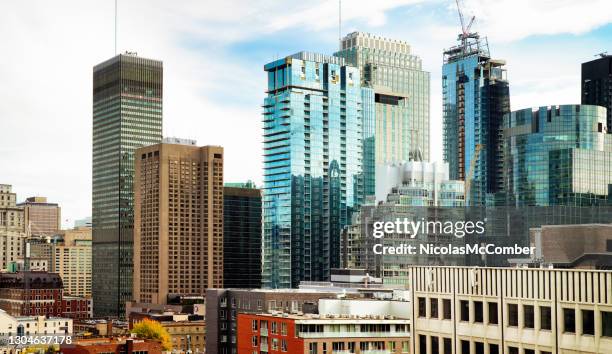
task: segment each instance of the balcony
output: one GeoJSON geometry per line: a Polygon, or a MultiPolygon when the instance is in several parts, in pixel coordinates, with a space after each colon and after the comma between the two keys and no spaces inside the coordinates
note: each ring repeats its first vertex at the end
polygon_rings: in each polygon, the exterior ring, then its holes
{"type": "Polygon", "coordinates": [[[268,329],[266,328],[261,328],[260,331],[260,336],[268,336],[268,329]]]}
{"type": "Polygon", "coordinates": [[[264,352],[268,352],[268,346],[267,342],[262,342],[260,346],[260,351],[264,352]]]}

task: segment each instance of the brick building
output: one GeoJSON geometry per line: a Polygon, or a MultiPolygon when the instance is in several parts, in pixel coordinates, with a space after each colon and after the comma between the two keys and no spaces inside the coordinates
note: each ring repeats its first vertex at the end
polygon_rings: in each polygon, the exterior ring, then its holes
{"type": "Polygon", "coordinates": [[[28,272],[6,273],[0,274],[0,309],[4,310],[9,314],[13,316],[24,316],[37,315],[58,316],[62,316],[62,304],[63,286],[62,281],[59,275],[54,273],[40,272],[28,272]]]}
{"type": "Polygon", "coordinates": [[[161,354],[162,350],[161,343],[150,340],[115,338],[98,338],[94,339],[79,340],[73,344],[62,345],[60,348],[61,353],[66,354],[98,354],[102,353],[109,354],[161,354]]]}
{"type": "Polygon", "coordinates": [[[131,330],[135,324],[145,319],[153,320],[158,322],[167,330],[171,337],[172,346],[173,352],[180,353],[205,353],[205,347],[206,325],[203,315],[178,314],[169,312],[161,313],[144,313],[132,312],[129,316],[129,329],[131,330]]]}

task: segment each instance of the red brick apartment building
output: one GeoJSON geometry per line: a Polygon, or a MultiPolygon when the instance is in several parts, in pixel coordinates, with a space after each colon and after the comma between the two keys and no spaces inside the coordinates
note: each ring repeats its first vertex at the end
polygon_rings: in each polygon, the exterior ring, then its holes
{"type": "Polygon", "coordinates": [[[369,354],[373,353],[406,354],[410,352],[410,320],[379,316],[327,315],[274,313],[276,314],[238,314],[238,354],[249,354],[265,352],[271,354],[280,354],[284,353],[295,354],[316,354],[339,353],[369,354]]]}
{"type": "Polygon", "coordinates": [[[80,340],[73,344],[62,345],[60,349],[62,354],[140,354],[162,354],[162,349],[161,344],[157,341],[137,339],[96,338],[97,339],[90,339],[80,340]]]}

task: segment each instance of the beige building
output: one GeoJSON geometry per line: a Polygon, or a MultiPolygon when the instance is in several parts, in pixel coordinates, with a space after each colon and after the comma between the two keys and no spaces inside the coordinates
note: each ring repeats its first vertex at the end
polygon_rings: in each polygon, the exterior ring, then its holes
{"type": "Polygon", "coordinates": [[[61,231],[63,238],[63,242],[57,244],[52,248],[53,254],[52,272],[58,273],[61,277],[64,285],[64,293],[67,295],[85,297],[91,297],[92,277],[92,229],[89,227],[81,227],[73,229],[61,231]]]}
{"type": "Polygon", "coordinates": [[[33,197],[27,198],[25,202],[18,204],[18,206],[23,208],[26,227],[30,227],[30,235],[51,236],[57,233],[61,228],[61,210],[58,204],[48,202],[46,197],[35,196],[33,197]]]}
{"type": "Polygon", "coordinates": [[[410,267],[413,320],[412,324],[413,354],[449,353],[454,354],[499,354],[612,353],[612,271],[523,268],[423,267],[410,267]]]}
{"type": "Polygon", "coordinates": [[[0,270],[6,269],[10,262],[14,262],[22,256],[23,241],[26,236],[25,231],[25,226],[24,213],[23,209],[16,204],[16,193],[12,193],[12,185],[0,184],[0,270]]]}
{"type": "Polygon", "coordinates": [[[176,141],[179,143],[163,143],[141,148],[136,151],[134,190],[134,283],[133,297],[135,302],[144,303],[165,304],[169,294],[203,294],[206,288],[223,287],[223,148],[214,146],[197,147],[194,142],[176,141]]]}

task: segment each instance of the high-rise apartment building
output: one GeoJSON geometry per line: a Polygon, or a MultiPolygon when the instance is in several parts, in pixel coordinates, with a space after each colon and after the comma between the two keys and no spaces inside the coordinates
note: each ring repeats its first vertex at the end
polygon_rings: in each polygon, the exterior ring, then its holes
{"type": "Polygon", "coordinates": [[[352,211],[359,205],[363,195],[362,144],[362,90],[360,73],[358,68],[347,66],[342,58],[302,52],[267,64],[264,68],[268,78],[267,96],[263,104],[264,165],[263,210],[264,214],[263,233],[264,259],[262,279],[264,287],[273,288],[297,287],[301,280],[328,280],[330,269],[340,265],[339,243],[341,228],[350,221],[352,211]]]}
{"type": "Polygon", "coordinates": [[[484,205],[493,203],[495,194],[502,190],[503,159],[503,145],[502,132],[503,114],[510,112],[509,84],[506,76],[505,61],[491,59],[486,38],[479,38],[478,34],[472,34],[471,37],[461,40],[461,44],[444,51],[444,63],[442,69],[443,117],[444,132],[443,139],[444,160],[450,165],[450,178],[454,180],[463,180],[467,182],[466,201],[468,205],[484,205]]]}
{"type": "Polygon", "coordinates": [[[422,60],[416,55],[412,54],[410,45],[404,41],[390,39],[360,32],[353,32],[342,38],[340,51],[335,55],[346,59],[347,64],[359,68],[362,86],[370,88],[374,91],[364,91],[363,101],[363,148],[364,188],[365,195],[373,195],[375,191],[374,187],[382,177],[375,176],[375,166],[378,165],[413,160],[429,160],[429,133],[430,119],[429,115],[430,91],[430,74],[422,69],[422,60]]]}
{"type": "Polygon", "coordinates": [[[600,58],[582,64],[582,104],[597,105],[607,108],[607,116],[606,123],[607,127],[612,127],[612,55],[605,55],[600,58]]]}
{"type": "Polygon", "coordinates": [[[541,107],[534,111],[530,108],[512,112],[506,115],[503,128],[505,143],[504,161],[506,201],[507,205],[520,207],[528,205],[545,206],[557,205],[570,206],[589,206],[610,204],[610,187],[612,183],[612,138],[607,134],[606,115],[606,108],[589,105],[559,105],[561,106],[541,107]]]}
{"type": "Polygon", "coordinates": [[[225,186],[223,194],[224,213],[223,252],[224,288],[261,288],[261,245],[262,203],[261,190],[246,182],[240,187],[236,184],[232,187],[225,186]]]}
{"type": "Polygon", "coordinates": [[[162,138],[162,100],[163,70],[161,61],[143,58],[128,54],[116,56],[94,67],[93,72],[93,172],[92,213],[93,235],[93,287],[94,313],[99,316],[111,315],[115,316],[123,314],[125,301],[132,299],[133,249],[133,199],[134,151],[139,147],[159,143],[162,138]]]}
{"type": "Polygon", "coordinates": [[[216,146],[199,147],[191,143],[165,143],[139,148],[136,153],[134,228],[134,301],[138,303],[167,304],[169,295],[202,295],[206,288],[223,287],[223,148],[216,146]]]}
{"type": "Polygon", "coordinates": [[[25,226],[29,229],[29,233],[32,235],[51,236],[56,234],[61,228],[61,209],[57,203],[48,203],[46,197],[37,196],[28,198],[23,203],[17,204],[24,209],[25,226]]]}
{"type": "Polygon", "coordinates": [[[14,262],[22,256],[23,243],[26,237],[25,230],[25,220],[23,208],[17,206],[16,201],[16,193],[12,193],[12,185],[0,184],[0,270],[6,269],[10,262],[14,262]]]}
{"type": "Polygon", "coordinates": [[[58,273],[62,279],[64,287],[64,294],[72,296],[91,297],[92,285],[92,266],[91,262],[92,250],[92,230],[88,227],[83,227],[62,231],[63,237],[63,242],[54,243],[52,249],[52,262],[49,270],[54,273],[58,273]]]}

